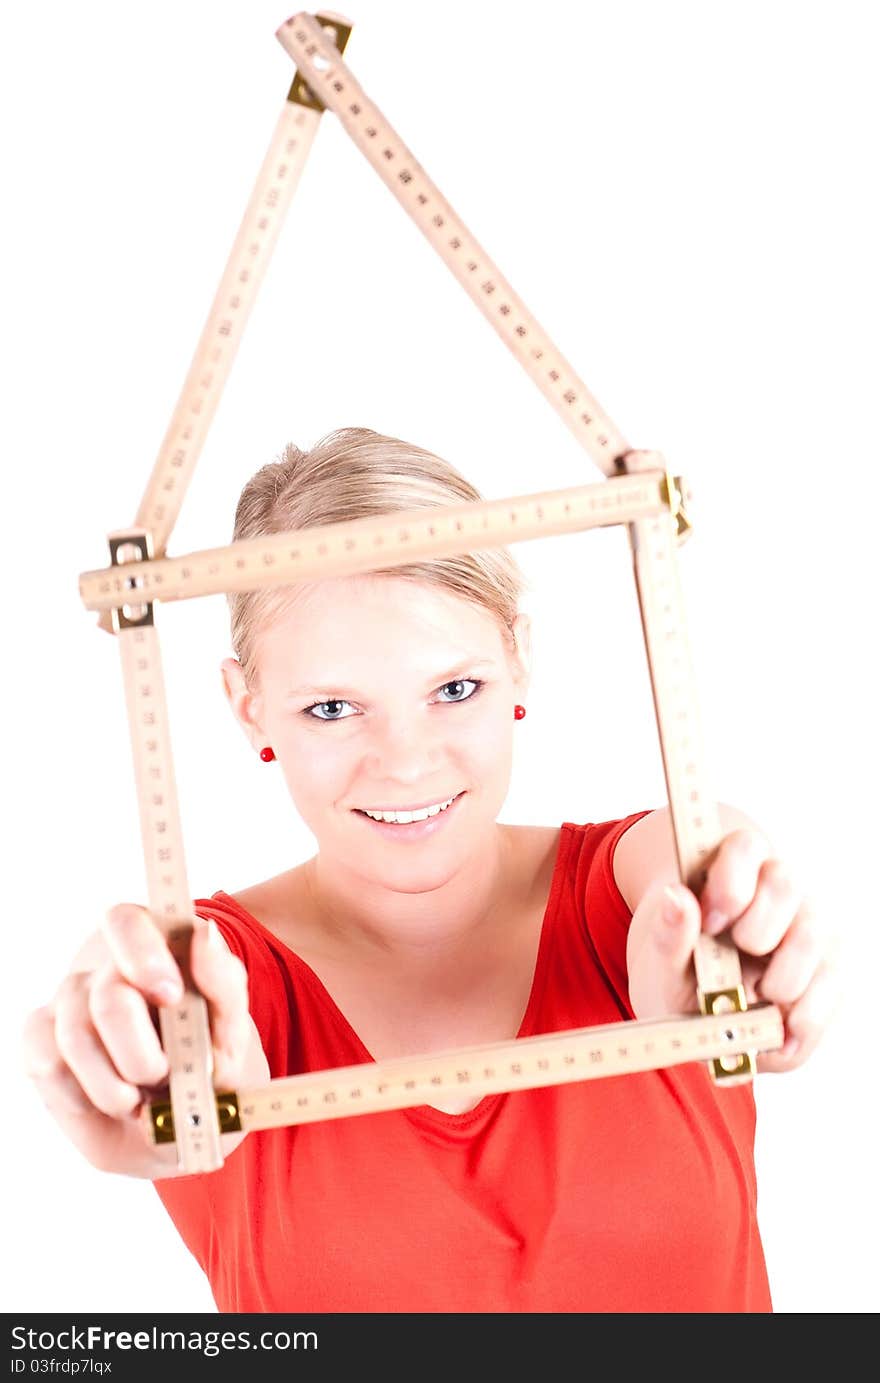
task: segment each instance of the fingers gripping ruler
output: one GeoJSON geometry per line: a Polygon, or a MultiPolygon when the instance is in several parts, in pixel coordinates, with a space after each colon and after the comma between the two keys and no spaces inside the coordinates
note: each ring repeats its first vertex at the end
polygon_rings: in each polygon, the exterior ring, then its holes
{"type": "Polygon", "coordinates": [[[99,612],[99,625],[119,638],[135,770],[150,909],[180,963],[186,986],[182,1003],[160,1010],[161,1037],[170,1065],[168,1098],[148,1100],[140,1117],[154,1143],[176,1142],[180,1171],[205,1172],[223,1165],[221,1135],[419,1105],[439,1090],[510,1091],[704,1061],[714,1081],[737,1085],[754,1077],[756,1053],[778,1049],[784,1041],[782,1014],[771,1003],[747,1007],[738,952],[729,939],[701,935],[693,955],[700,1014],[598,1026],[287,1077],[248,1091],[215,1091],[208,1007],[194,987],[187,961],[194,922],[177,804],[154,603],[389,568],[424,559],[615,524],[627,525],[681,881],[699,896],[723,830],[704,778],[702,740],[676,553],[691,531],[687,487],[658,453],[632,449],[363,90],[342,59],[352,26],[339,15],[297,13],[276,34],[296,64],[295,76],[134,523],[110,535],[111,566],[80,574],[80,592],[85,608],[99,612]],[[480,502],[415,510],[267,536],[173,558],[165,550],[263,275],[324,110],[330,110],[605,476],[599,483],[480,502]]]}

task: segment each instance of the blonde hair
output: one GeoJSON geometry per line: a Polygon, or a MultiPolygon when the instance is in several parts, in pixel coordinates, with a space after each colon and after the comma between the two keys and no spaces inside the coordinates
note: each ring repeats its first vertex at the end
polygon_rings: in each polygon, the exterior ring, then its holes
{"type": "MultiPolygon", "coordinates": [[[[331,524],[398,511],[481,501],[484,497],[452,465],[425,449],[367,428],[348,427],[329,432],[308,452],[288,443],[279,460],[263,465],[243,487],[236,509],[232,541],[331,524]]],[[[426,582],[479,605],[496,618],[511,648],[514,644],[512,629],[522,595],[529,585],[509,550],[499,547],[374,570],[370,575],[388,575],[426,582]]],[[[260,631],[292,604],[302,584],[227,594],[230,611],[232,648],[250,688],[257,687],[256,644],[260,631]]]]}

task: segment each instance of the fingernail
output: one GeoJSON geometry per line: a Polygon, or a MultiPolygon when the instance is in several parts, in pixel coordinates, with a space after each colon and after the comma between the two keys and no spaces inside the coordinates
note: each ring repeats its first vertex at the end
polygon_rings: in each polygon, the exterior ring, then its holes
{"type": "Polygon", "coordinates": [[[723,930],[726,924],[726,919],[723,913],[715,909],[711,909],[708,913],[705,920],[705,930],[710,934],[716,934],[723,930]]]}
{"type": "Polygon", "coordinates": [[[676,925],[681,921],[682,909],[678,896],[670,886],[664,886],[664,898],[662,906],[662,913],[664,921],[670,925],[676,925]]]}
{"type": "Polygon", "coordinates": [[[116,904],[110,909],[109,916],[110,920],[116,925],[123,925],[130,922],[133,922],[139,918],[141,911],[138,907],[128,904],[116,904]]]}
{"type": "Polygon", "coordinates": [[[155,992],[159,999],[164,1003],[172,1003],[178,1001],[182,996],[182,989],[180,983],[176,980],[166,979],[158,982],[155,986],[155,992]]]}
{"type": "Polygon", "coordinates": [[[799,1040],[794,1037],[789,1037],[785,1042],[782,1049],[782,1056],[787,1059],[796,1054],[800,1046],[799,1040]]]}

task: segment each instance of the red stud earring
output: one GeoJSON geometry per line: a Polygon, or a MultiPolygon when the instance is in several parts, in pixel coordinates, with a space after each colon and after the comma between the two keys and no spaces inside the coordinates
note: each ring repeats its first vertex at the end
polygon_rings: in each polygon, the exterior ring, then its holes
{"type": "Polygon", "coordinates": [[[517,704],[514,708],[514,717],[519,720],[523,718],[526,713],[526,709],[524,706],[517,704]]]}
{"type": "Polygon", "coordinates": [[[275,759],[275,755],[273,749],[268,746],[260,749],[260,758],[265,762],[269,762],[275,759]]]}

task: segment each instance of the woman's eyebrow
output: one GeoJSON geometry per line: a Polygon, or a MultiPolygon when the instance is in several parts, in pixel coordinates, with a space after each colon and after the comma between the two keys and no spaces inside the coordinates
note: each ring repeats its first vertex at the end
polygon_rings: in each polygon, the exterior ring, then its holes
{"type": "MultiPolygon", "coordinates": [[[[338,696],[342,698],[358,698],[361,694],[356,689],[342,687],[337,683],[329,681],[320,686],[300,686],[287,689],[286,695],[290,697],[313,696],[338,696]]],[[[495,669],[497,665],[494,659],[476,658],[462,661],[449,671],[438,674],[429,682],[427,689],[429,690],[477,669],[495,669]]]]}

